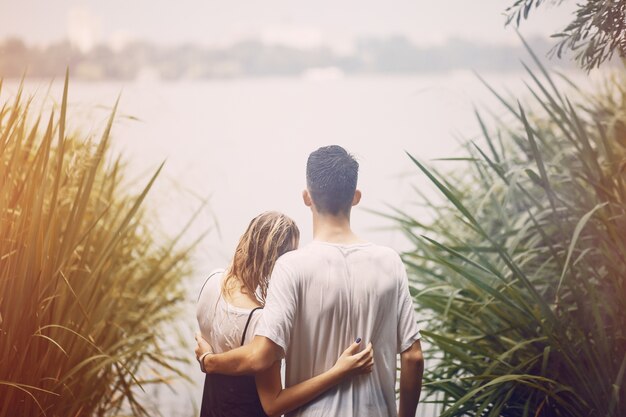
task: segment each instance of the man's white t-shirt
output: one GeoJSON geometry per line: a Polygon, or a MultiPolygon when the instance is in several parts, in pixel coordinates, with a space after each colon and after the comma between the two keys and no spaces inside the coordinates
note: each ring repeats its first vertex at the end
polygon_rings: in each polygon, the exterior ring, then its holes
{"type": "Polygon", "coordinates": [[[278,259],[273,270],[263,314],[254,333],[268,338],[286,351],[286,386],[292,386],[330,369],[344,350],[358,337],[363,338],[363,347],[371,341],[375,352],[375,365],[372,373],[348,379],[308,404],[288,414],[289,417],[338,416],[344,417],[397,416],[395,391],[397,355],[410,347],[420,336],[409,291],[406,270],[398,254],[389,248],[369,243],[345,245],[314,241],[301,249],[287,253],[278,259]]]}

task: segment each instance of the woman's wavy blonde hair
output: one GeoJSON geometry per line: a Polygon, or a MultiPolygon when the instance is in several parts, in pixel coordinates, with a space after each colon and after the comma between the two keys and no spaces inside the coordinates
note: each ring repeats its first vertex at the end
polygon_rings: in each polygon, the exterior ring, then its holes
{"type": "Polygon", "coordinates": [[[262,213],[253,219],[239,241],[231,265],[227,270],[222,289],[224,293],[228,294],[239,285],[243,292],[254,295],[261,304],[265,302],[270,276],[276,261],[283,254],[297,248],[300,234],[297,226],[292,219],[281,213],[271,211],[262,213]]]}

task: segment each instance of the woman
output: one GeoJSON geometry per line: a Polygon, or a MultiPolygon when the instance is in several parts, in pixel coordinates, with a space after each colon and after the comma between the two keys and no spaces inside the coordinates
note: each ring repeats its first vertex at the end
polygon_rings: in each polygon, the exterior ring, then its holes
{"type": "MultiPolygon", "coordinates": [[[[293,220],[278,212],[265,212],[253,219],[239,241],[232,263],[226,271],[211,274],[205,283],[198,299],[197,316],[202,336],[212,347],[217,354],[240,346],[252,340],[255,327],[261,315],[272,270],[279,256],[298,247],[299,231],[293,220]]],[[[282,389],[279,361],[271,367],[255,376],[206,375],[200,417],[235,416],[279,416],[307,403],[348,376],[371,372],[373,364],[373,352],[370,346],[358,354],[360,338],[339,357],[334,367],[322,374],[287,389],[282,389]]],[[[209,352],[199,352],[195,350],[199,357],[209,352]]]]}

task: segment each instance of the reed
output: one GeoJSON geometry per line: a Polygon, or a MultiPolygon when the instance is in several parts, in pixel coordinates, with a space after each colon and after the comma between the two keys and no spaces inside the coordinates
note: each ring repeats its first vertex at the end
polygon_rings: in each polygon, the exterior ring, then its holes
{"type": "Polygon", "coordinates": [[[135,195],[125,188],[124,162],[119,158],[111,160],[108,149],[111,130],[115,117],[116,104],[100,137],[94,138],[67,131],[68,80],[67,76],[60,106],[48,114],[33,112],[31,98],[24,98],[21,88],[12,101],[2,100],[0,110],[0,416],[106,416],[129,412],[135,415],[147,415],[146,406],[136,395],[146,384],[165,383],[178,374],[174,347],[164,341],[164,327],[176,314],[185,293],[180,283],[190,272],[187,261],[191,245],[180,248],[179,236],[164,242],[155,240],[142,205],[161,168],[156,171],[142,191],[135,195]]]}
{"type": "Polygon", "coordinates": [[[453,158],[459,166],[452,172],[442,172],[408,155],[443,198],[437,201],[417,198],[433,215],[434,220],[422,222],[410,213],[397,211],[388,215],[396,221],[414,245],[403,257],[411,278],[416,308],[424,315],[423,334],[431,346],[427,351],[426,402],[436,403],[443,416],[626,416],[626,80],[623,75],[608,76],[594,95],[586,92],[548,72],[533,55],[536,68],[527,67],[529,102],[524,104],[507,98],[488,86],[503,106],[491,120],[476,113],[483,137],[466,143],[462,158],[453,158]]]}

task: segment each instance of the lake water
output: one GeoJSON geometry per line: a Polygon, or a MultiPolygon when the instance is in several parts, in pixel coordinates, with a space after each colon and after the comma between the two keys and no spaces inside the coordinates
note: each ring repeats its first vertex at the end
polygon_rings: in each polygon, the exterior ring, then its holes
{"type": "MultiPolygon", "coordinates": [[[[70,86],[70,127],[96,134],[100,132],[117,95],[121,92],[121,102],[113,132],[115,151],[123,153],[132,175],[143,175],[145,182],[162,160],[167,162],[147,205],[158,211],[164,232],[176,232],[203,198],[211,198],[208,208],[198,220],[195,230],[218,226],[203,244],[198,256],[202,265],[222,264],[229,258],[237,239],[251,218],[265,210],[280,210],[293,217],[300,226],[304,243],[311,238],[309,213],[300,196],[305,184],[304,169],[308,153],[320,146],[338,143],[356,155],[361,165],[359,184],[364,199],[353,215],[354,226],[364,237],[402,249],[402,239],[396,232],[379,228],[391,225],[388,221],[365,210],[387,210],[386,205],[406,209],[413,199],[412,186],[428,186],[404,152],[410,153],[423,161],[454,155],[458,150],[458,138],[475,138],[479,133],[472,106],[492,108],[501,113],[494,98],[470,71],[434,76],[386,77],[355,77],[324,81],[311,81],[295,78],[278,78],[166,83],[94,83],[72,82],[70,86]]],[[[494,86],[519,93],[524,89],[520,74],[485,74],[485,78],[494,86]]],[[[28,82],[27,91],[59,100],[62,83],[54,83],[48,92],[48,83],[28,82]]],[[[15,91],[15,83],[9,83],[8,90],[15,91]]]]}
{"type": "MultiPolygon", "coordinates": [[[[405,151],[424,161],[456,155],[459,149],[459,138],[476,138],[480,131],[473,112],[473,106],[492,108],[498,114],[505,113],[496,104],[496,100],[470,71],[431,76],[384,77],[378,76],[342,78],[322,81],[293,78],[274,78],[195,82],[149,83],[94,83],[72,82],[70,88],[71,119],[69,127],[96,133],[100,131],[118,94],[122,93],[119,116],[113,130],[115,152],[121,152],[129,163],[129,173],[146,181],[162,160],[166,160],[165,169],[146,203],[160,219],[155,233],[172,234],[181,228],[203,199],[210,199],[207,208],[201,213],[188,237],[188,242],[207,229],[212,229],[195,253],[194,262],[197,272],[188,283],[189,302],[180,327],[189,329],[187,354],[193,358],[195,318],[193,303],[208,271],[226,265],[240,236],[251,218],[265,210],[279,210],[294,218],[300,227],[303,244],[312,239],[310,213],[300,199],[305,183],[305,165],[308,153],[323,145],[338,144],[355,154],[360,163],[359,187],[363,193],[362,203],[353,211],[353,228],[364,238],[402,250],[407,248],[407,243],[389,220],[370,211],[390,212],[392,207],[425,216],[415,204],[413,186],[434,193],[428,182],[407,157],[405,151]]],[[[149,394],[158,397],[159,411],[165,416],[191,416],[200,397],[202,376],[194,362],[187,371],[197,385],[175,384],[175,393],[166,388],[150,389],[149,394]]],[[[522,74],[482,74],[497,89],[505,88],[517,96],[526,96],[522,74]]],[[[46,97],[49,84],[29,81],[26,90],[46,97]]],[[[50,89],[50,97],[60,100],[62,84],[55,82],[50,89]]],[[[9,82],[7,89],[14,92],[17,84],[9,82]]],[[[447,161],[446,169],[454,169],[456,165],[447,161]]]]}

